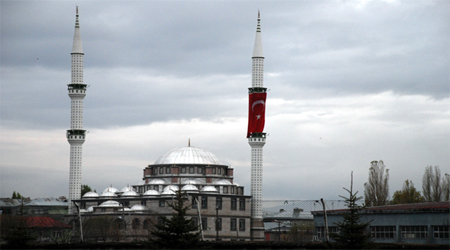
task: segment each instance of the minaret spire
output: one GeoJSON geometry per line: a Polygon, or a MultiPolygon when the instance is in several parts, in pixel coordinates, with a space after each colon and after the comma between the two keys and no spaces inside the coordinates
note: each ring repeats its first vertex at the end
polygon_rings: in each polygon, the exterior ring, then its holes
{"type": "Polygon", "coordinates": [[[263,147],[266,142],[266,133],[264,133],[265,118],[266,98],[267,94],[263,82],[264,60],[261,33],[260,20],[260,12],[258,11],[257,25],[254,49],[252,59],[252,87],[249,88],[249,116],[247,136],[249,145],[251,146],[251,194],[252,198],[251,211],[251,240],[264,240],[264,227],[262,217],[262,192],[263,158],[263,147]]]}
{"type": "Polygon", "coordinates": [[[71,100],[71,128],[67,131],[66,136],[70,145],[70,163],[69,186],[69,214],[75,212],[72,200],[81,199],[81,181],[82,159],[82,146],[85,140],[85,130],[83,130],[83,101],[86,94],[86,84],[83,83],[83,63],[84,55],[82,47],[81,36],[79,21],[78,6],[77,6],[76,10],[75,33],[74,31],[73,46],[71,56],[71,82],[68,86],[68,93],[71,100]]]}

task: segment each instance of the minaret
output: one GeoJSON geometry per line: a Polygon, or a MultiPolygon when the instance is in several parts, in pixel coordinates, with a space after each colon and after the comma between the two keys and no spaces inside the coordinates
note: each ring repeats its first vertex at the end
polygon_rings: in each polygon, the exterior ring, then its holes
{"type": "Polygon", "coordinates": [[[263,132],[265,120],[266,92],[267,89],[263,87],[263,79],[264,59],[262,46],[260,22],[260,14],[258,10],[258,15],[256,35],[254,49],[252,59],[252,86],[249,90],[249,113],[248,130],[247,134],[248,142],[251,147],[251,194],[252,198],[251,209],[251,240],[264,240],[264,226],[262,218],[262,202],[263,150],[266,140],[266,133],[263,132]]]}
{"type": "Polygon", "coordinates": [[[82,147],[85,140],[85,130],[83,130],[83,100],[86,94],[86,84],[83,83],[83,59],[84,55],[82,47],[80,28],[79,24],[78,5],[76,11],[76,16],[75,29],[73,43],[73,47],[71,55],[71,84],[68,84],[68,93],[71,100],[71,128],[67,132],[66,136],[70,145],[70,163],[69,186],[69,214],[76,212],[72,203],[72,200],[81,198],[82,147]]]}

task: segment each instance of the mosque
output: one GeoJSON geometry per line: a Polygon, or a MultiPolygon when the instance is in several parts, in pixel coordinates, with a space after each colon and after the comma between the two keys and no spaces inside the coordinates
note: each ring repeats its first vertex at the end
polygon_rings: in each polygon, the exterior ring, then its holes
{"type": "Polygon", "coordinates": [[[251,151],[251,195],[244,195],[244,187],[234,182],[234,169],[221,163],[213,153],[190,145],[176,148],[159,157],[154,163],[144,167],[142,178],[136,180],[136,185],[128,185],[119,190],[111,186],[104,189],[102,193],[88,192],[81,197],[81,179],[82,145],[86,138],[83,128],[83,100],[86,95],[86,86],[83,82],[83,56],[78,11],[77,7],[75,30],[72,53],[72,83],[68,85],[69,95],[71,99],[71,129],[66,132],[70,147],[69,206],[69,214],[79,214],[81,219],[86,221],[106,215],[112,218],[125,238],[129,239],[147,237],[153,226],[159,222],[159,216],[171,216],[173,210],[167,205],[173,201],[175,192],[179,190],[186,194],[187,215],[198,227],[203,240],[232,240],[237,241],[264,240],[264,230],[261,207],[262,191],[262,164],[263,154],[262,149],[266,140],[266,135],[263,131],[265,110],[266,90],[263,85],[263,58],[259,12],[252,64],[252,87],[248,88],[249,98],[249,120],[247,136],[251,151]]]}

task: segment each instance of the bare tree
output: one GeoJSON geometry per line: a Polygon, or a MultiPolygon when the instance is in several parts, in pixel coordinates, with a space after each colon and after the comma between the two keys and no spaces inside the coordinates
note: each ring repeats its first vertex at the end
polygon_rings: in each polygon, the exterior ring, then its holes
{"type": "Polygon", "coordinates": [[[450,175],[446,173],[444,177],[443,178],[443,192],[444,198],[443,196],[444,201],[450,201],[450,175]]]}
{"type": "Polygon", "coordinates": [[[448,183],[449,179],[448,174],[441,178],[441,172],[438,166],[426,166],[422,181],[422,186],[423,194],[425,201],[430,202],[439,202],[444,200],[448,200],[448,183]]]}
{"type": "Polygon", "coordinates": [[[368,181],[364,185],[365,189],[364,193],[365,199],[365,206],[377,206],[384,205],[388,203],[389,193],[389,186],[388,182],[389,178],[389,169],[386,169],[384,164],[382,160],[378,161],[372,161],[369,170],[369,176],[368,181]]]}

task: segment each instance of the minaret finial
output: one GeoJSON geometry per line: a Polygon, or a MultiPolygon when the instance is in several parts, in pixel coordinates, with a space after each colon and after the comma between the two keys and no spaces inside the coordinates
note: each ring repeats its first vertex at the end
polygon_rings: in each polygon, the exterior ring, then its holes
{"type": "Polygon", "coordinates": [[[260,19],[260,10],[258,10],[258,19],[260,19]]]}
{"type": "Polygon", "coordinates": [[[188,140],[188,147],[190,147],[190,137],[188,140]]]}

